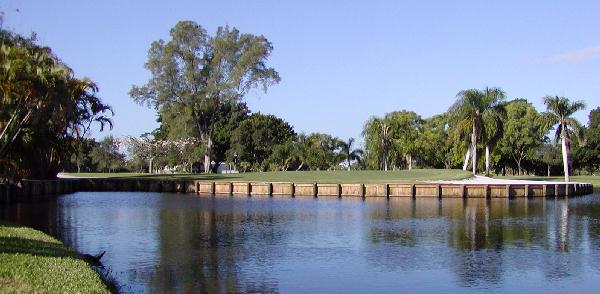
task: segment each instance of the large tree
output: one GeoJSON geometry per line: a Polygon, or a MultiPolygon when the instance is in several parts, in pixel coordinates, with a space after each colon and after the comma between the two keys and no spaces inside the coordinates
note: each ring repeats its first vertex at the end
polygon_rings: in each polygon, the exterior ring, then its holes
{"type": "Polygon", "coordinates": [[[268,167],[266,160],[270,157],[274,150],[275,146],[294,140],[296,135],[291,126],[283,120],[273,115],[264,115],[257,112],[246,119],[242,121],[231,137],[232,151],[236,152],[240,162],[246,162],[253,166],[255,170],[263,171],[268,167]]]}
{"type": "Polygon", "coordinates": [[[145,66],[152,73],[149,80],[144,86],[133,86],[129,94],[136,102],[155,107],[160,113],[173,109],[178,109],[187,114],[198,136],[205,146],[204,165],[207,172],[211,161],[214,126],[218,119],[218,110],[223,104],[239,102],[250,90],[259,87],[265,92],[270,85],[280,82],[279,74],[266,64],[268,58],[273,48],[271,44],[265,37],[248,34],[242,34],[235,28],[219,27],[214,36],[209,36],[201,26],[192,21],[181,21],[170,30],[170,41],[159,40],[152,43],[145,66]]]}
{"type": "Polygon", "coordinates": [[[364,125],[362,133],[365,143],[365,150],[364,159],[367,167],[373,169],[388,170],[388,153],[391,143],[391,134],[389,124],[383,119],[373,116],[364,125]]]}
{"type": "Polygon", "coordinates": [[[585,146],[579,148],[577,153],[579,160],[588,171],[589,172],[593,172],[600,169],[600,107],[590,111],[588,118],[589,119],[587,128],[585,130],[585,146]]]}
{"type": "Polygon", "coordinates": [[[500,140],[500,150],[505,156],[510,158],[516,165],[519,175],[522,175],[522,162],[526,159],[534,159],[536,149],[544,143],[549,127],[547,120],[544,115],[538,113],[532,104],[523,99],[516,99],[506,104],[506,119],[504,123],[504,132],[500,140]]]}
{"type": "Polygon", "coordinates": [[[106,124],[112,126],[108,113],[113,111],[98,98],[96,85],[88,79],[76,79],[72,70],[53,54],[50,48],[37,45],[35,38],[26,38],[1,30],[2,43],[0,53],[0,179],[17,179],[21,177],[38,178],[54,178],[60,169],[69,164],[72,155],[76,150],[74,140],[82,139],[91,123],[99,123],[101,128],[106,124]]]}
{"type": "Polygon", "coordinates": [[[554,137],[554,142],[561,141],[564,174],[565,182],[570,182],[569,158],[569,154],[572,135],[582,135],[582,127],[577,120],[571,117],[577,111],[585,109],[585,105],[583,101],[577,101],[571,102],[567,97],[551,96],[546,96],[543,100],[551,116],[552,121],[552,125],[557,125],[554,137]]]}
{"type": "MultiPolygon", "coordinates": [[[[499,88],[487,88],[483,91],[476,89],[471,89],[460,91],[457,95],[457,100],[450,108],[448,112],[453,123],[454,131],[461,134],[465,134],[470,132],[470,143],[463,168],[465,170],[470,156],[472,159],[472,164],[473,174],[477,174],[477,146],[478,142],[484,139],[488,152],[485,153],[489,156],[489,146],[492,138],[497,137],[491,135],[493,132],[494,124],[488,122],[495,120],[504,100],[505,96],[504,92],[499,88]],[[486,126],[490,126],[488,130],[485,130],[486,126]]],[[[489,158],[485,161],[489,163],[489,158]]]]}
{"type": "Polygon", "coordinates": [[[421,135],[421,128],[423,121],[421,117],[414,112],[405,110],[395,111],[386,114],[384,120],[389,126],[391,134],[392,146],[392,155],[394,167],[405,167],[409,170],[412,170],[413,155],[417,154],[421,148],[419,145],[418,139],[421,135]]]}

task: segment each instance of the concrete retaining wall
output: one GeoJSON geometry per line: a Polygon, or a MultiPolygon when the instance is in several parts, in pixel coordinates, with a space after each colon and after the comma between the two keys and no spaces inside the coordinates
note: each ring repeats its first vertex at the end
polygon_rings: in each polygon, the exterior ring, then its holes
{"type": "Polygon", "coordinates": [[[0,204],[41,199],[50,196],[82,191],[123,191],[191,193],[214,195],[239,195],[250,196],[254,195],[281,196],[302,196],[317,197],[322,196],[345,197],[401,197],[424,198],[430,197],[439,198],[498,198],[578,196],[593,193],[593,186],[589,184],[563,184],[492,184],[488,185],[476,184],[404,184],[400,183],[382,184],[345,184],[299,183],[239,182],[205,181],[117,179],[61,179],[44,181],[24,180],[19,186],[4,184],[0,184],[0,204]]]}

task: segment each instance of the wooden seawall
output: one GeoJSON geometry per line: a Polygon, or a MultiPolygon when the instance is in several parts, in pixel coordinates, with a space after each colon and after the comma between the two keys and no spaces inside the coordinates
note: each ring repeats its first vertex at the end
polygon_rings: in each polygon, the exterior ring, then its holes
{"type": "Polygon", "coordinates": [[[419,198],[423,197],[444,198],[505,198],[528,197],[567,197],[585,195],[593,193],[593,185],[585,183],[575,183],[505,184],[433,184],[429,183],[409,184],[398,183],[382,184],[342,184],[274,182],[233,182],[189,180],[151,180],[129,179],[61,179],[41,181],[24,180],[20,186],[0,184],[0,205],[15,202],[42,199],[49,196],[84,191],[156,192],[191,193],[210,195],[272,196],[347,197],[406,197],[419,198]]]}

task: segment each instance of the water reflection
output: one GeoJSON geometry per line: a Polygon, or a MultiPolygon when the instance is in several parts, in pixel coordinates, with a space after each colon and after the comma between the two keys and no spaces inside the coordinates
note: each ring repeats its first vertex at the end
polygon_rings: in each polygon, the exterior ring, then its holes
{"type": "Polygon", "coordinates": [[[78,193],[39,203],[26,203],[0,208],[0,217],[46,231],[83,252],[108,251],[105,262],[129,292],[263,292],[349,292],[444,291],[455,289],[463,292],[487,290],[511,291],[530,286],[541,292],[570,291],[597,287],[600,274],[600,203],[598,195],[569,199],[396,199],[321,198],[217,197],[151,193],[78,193]]]}

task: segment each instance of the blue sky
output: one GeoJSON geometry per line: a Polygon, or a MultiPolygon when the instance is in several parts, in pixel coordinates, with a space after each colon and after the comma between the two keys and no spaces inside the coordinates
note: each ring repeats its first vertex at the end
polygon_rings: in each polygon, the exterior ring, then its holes
{"type": "Polygon", "coordinates": [[[28,1],[4,0],[0,5],[4,15],[3,26],[23,34],[36,32],[41,43],[49,47],[81,77],[87,76],[99,84],[101,97],[116,110],[114,135],[139,135],[157,127],[155,111],[134,104],[127,94],[132,84],[144,84],[149,76],[144,67],[150,42],[168,38],[168,31],[178,20],[194,20],[212,33],[221,25],[235,26],[242,32],[265,35],[275,47],[269,63],[281,74],[282,81],[265,93],[253,91],[246,99],[252,111],[274,114],[290,122],[298,132],[326,132],[343,138],[354,137],[361,143],[360,133],[364,122],[372,115],[381,116],[390,111],[404,109],[412,110],[425,117],[446,111],[454,101],[456,93],[462,89],[495,86],[503,88],[510,98],[527,98],[540,110],[544,109],[541,98],[546,95],[560,95],[587,102],[588,109],[577,114],[579,120],[586,124],[588,111],[600,105],[600,1],[250,1],[28,1]]]}

